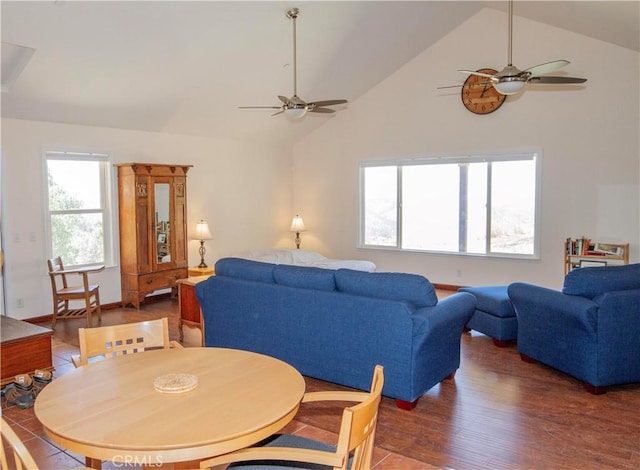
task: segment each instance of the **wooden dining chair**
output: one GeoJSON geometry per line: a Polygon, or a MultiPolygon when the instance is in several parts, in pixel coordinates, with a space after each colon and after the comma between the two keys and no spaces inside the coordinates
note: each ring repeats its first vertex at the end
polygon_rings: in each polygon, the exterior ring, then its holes
{"type": "MultiPolygon", "coordinates": [[[[1,436],[0,457],[0,469],[31,470],[38,470],[39,468],[31,454],[22,441],[5,419],[0,417],[0,432],[1,436]]],[[[74,467],[74,470],[91,470],[86,467],[74,467]]]]}
{"type": "Polygon", "coordinates": [[[96,266],[65,270],[61,257],[58,257],[47,260],[53,295],[52,329],[55,329],[57,319],[80,318],[87,318],[87,326],[92,326],[91,317],[94,312],[97,313],[98,319],[101,322],[101,311],[99,295],[99,285],[95,284],[89,284],[88,274],[92,272],[98,272],[104,269],[104,266],[96,266]],[[70,285],[67,278],[72,275],[79,275],[82,279],[82,285],[70,285]],[[84,301],[84,306],[76,308],[72,308],[70,302],[72,301],[84,301]]]}
{"type": "Polygon", "coordinates": [[[2,444],[0,448],[0,461],[2,469],[6,469],[29,470],[38,469],[38,467],[28,450],[12,428],[4,418],[0,418],[0,429],[2,444]]]}
{"type": "Polygon", "coordinates": [[[159,319],[141,322],[91,328],[78,328],[80,355],[72,355],[72,361],[76,368],[88,363],[90,359],[101,356],[106,360],[117,356],[142,352],[151,349],[183,348],[181,344],[175,341],[169,341],[168,319],[164,317],[159,319]]]}
{"type": "Polygon", "coordinates": [[[370,470],[378,411],[384,380],[383,367],[378,364],[375,368],[370,392],[340,391],[311,392],[304,395],[302,402],[339,401],[351,401],[360,403],[344,409],[337,443],[335,447],[322,442],[296,435],[277,435],[261,445],[237,451],[202,461],[199,469],[204,470],[222,464],[229,464],[228,469],[274,470],[283,468],[318,469],[322,468],[338,470],[370,470]]]}

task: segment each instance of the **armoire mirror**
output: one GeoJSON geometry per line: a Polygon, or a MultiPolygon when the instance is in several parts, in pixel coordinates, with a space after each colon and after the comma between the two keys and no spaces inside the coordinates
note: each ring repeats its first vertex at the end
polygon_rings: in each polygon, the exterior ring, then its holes
{"type": "Polygon", "coordinates": [[[155,211],[156,219],[155,223],[156,229],[156,255],[157,263],[167,263],[171,262],[170,232],[171,228],[169,197],[170,188],[168,183],[154,183],[155,205],[155,211]]]}

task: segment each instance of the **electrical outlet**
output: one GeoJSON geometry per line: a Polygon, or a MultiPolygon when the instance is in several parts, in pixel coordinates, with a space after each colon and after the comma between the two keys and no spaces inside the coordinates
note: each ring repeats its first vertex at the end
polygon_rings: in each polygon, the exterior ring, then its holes
{"type": "Polygon", "coordinates": [[[16,304],[18,309],[19,308],[24,308],[24,299],[22,298],[18,298],[16,304]]]}
{"type": "Polygon", "coordinates": [[[456,277],[458,278],[462,277],[462,273],[461,269],[456,269],[456,277]]]}

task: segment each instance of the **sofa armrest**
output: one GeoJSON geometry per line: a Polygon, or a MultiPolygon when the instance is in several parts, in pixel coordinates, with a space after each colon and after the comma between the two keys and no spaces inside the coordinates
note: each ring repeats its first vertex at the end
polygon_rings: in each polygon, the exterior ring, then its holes
{"type": "Polygon", "coordinates": [[[597,328],[597,319],[598,303],[583,297],[564,294],[559,291],[526,283],[514,283],[508,286],[508,294],[517,316],[518,322],[547,322],[554,324],[560,321],[568,328],[573,327],[593,334],[597,328]]]}
{"type": "Polygon", "coordinates": [[[464,327],[473,314],[476,307],[476,299],[472,294],[459,292],[438,301],[435,306],[427,307],[423,307],[415,310],[412,315],[414,323],[414,334],[420,334],[424,328],[436,328],[443,326],[449,329],[453,328],[461,333],[464,327]]]}

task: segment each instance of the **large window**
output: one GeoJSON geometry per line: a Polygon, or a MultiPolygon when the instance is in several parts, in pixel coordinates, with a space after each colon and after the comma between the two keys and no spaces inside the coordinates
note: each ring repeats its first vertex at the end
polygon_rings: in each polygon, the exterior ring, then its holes
{"type": "Polygon", "coordinates": [[[361,215],[360,246],[408,250],[518,257],[538,257],[539,153],[430,158],[390,162],[369,162],[361,164],[361,215]]]}
{"type": "Polygon", "coordinates": [[[110,167],[109,155],[100,153],[47,150],[44,154],[47,184],[46,203],[46,225],[49,243],[49,255],[53,257],[60,256],[67,267],[95,264],[113,265],[112,230],[111,226],[110,167]]]}

